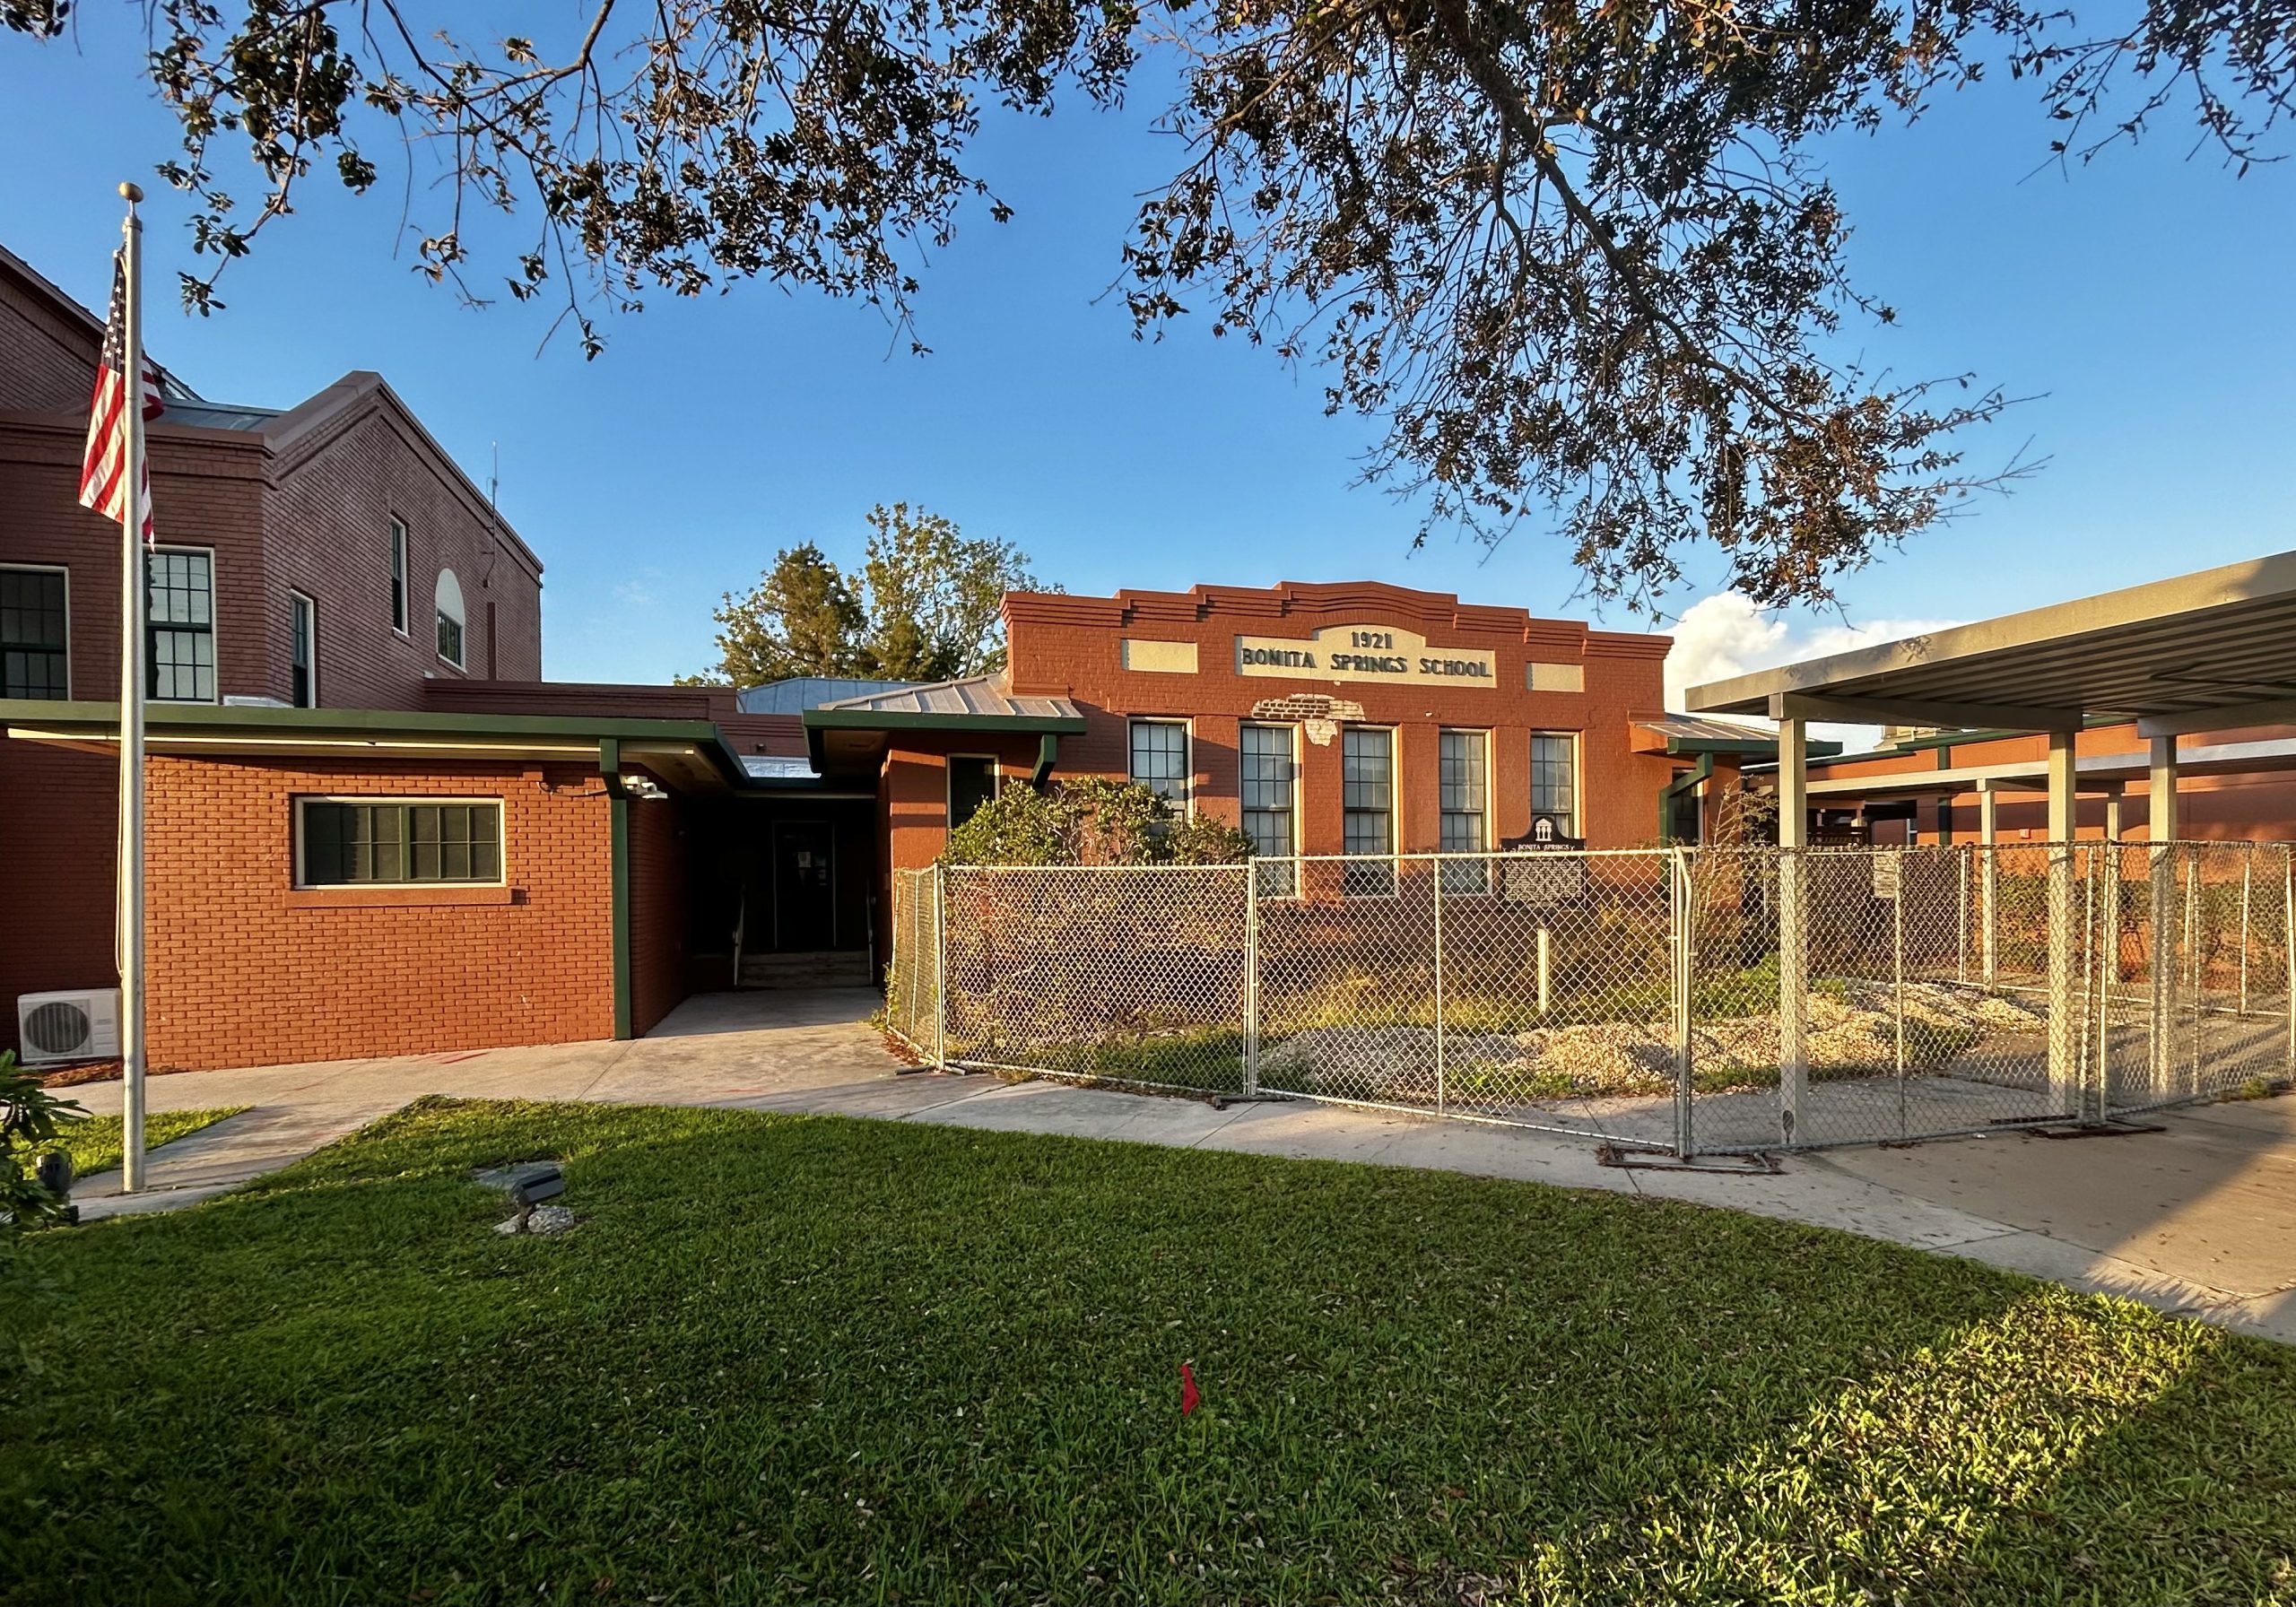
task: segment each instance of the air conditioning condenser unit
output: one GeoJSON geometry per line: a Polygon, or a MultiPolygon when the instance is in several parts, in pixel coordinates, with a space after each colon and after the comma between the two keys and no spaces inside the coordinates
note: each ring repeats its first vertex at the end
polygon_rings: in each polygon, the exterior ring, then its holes
{"type": "Polygon", "coordinates": [[[117,1057],[120,1051],[120,990],[110,988],[27,994],[19,997],[19,1034],[22,1060],[28,1064],[117,1057]]]}

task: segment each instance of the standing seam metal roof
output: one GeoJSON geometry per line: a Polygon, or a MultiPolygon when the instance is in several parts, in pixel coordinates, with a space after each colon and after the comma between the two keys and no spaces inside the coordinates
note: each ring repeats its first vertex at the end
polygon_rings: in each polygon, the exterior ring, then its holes
{"type": "Polygon", "coordinates": [[[1003,676],[985,676],[919,685],[822,704],[822,709],[890,715],[916,715],[987,718],[1074,719],[1082,717],[1076,705],[1068,699],[1050,697],[1016,697],[1010,693],[1003,676]]]}

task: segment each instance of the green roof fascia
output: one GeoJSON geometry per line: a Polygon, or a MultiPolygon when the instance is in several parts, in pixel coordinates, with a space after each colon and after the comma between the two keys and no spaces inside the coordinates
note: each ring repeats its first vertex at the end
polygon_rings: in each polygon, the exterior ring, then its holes
{"type": "Polygon", "coordinates": [[[828,772],[822,734],[826,730],[985,732],[1053,736],[1084,734],[1088,727],[1083,717],[940,713],[817,708],[805,710],[803,716],[810,758],[817,772],[828,772]]]}
{"type": "MultiPolygon", "coordinates": [[[[351,708],[276,708],[204,704],[152,703],[145,706],[146,732],[178,730],[273,738],[396,735],[441,737],[561,738],[592,746],[600,741],[691,743],[703,751],[735,786],[753,782],[718,726],[713,721],[634,717],[447,713],[351,708]]],[[[0,726],[86,727],[91,737],[116,738],[120,722],[116,701],[0,700],[0,726]]]]}
{"type": "MultiPolygon", "coordinates": [[[[1926,737],[1911,738],[1855,753],[1842,754],[1840,743],[1828,743],[1835,751],[1820,757],[1816,751],[1821,744],[1813,740],[1806,744],[1811,759],[1840,757],[1850,763],[1930,749],[1949,750],[1965,745],[2042,734],[2031,730],[1995,728],[1953,731],[1926,737]]],[[[2132,724],[2131,716],[2092,715],[2083,718],[2083,730],[2132,724]]],[[[1952,768],[1942,760],[1938,769],[1952,768]]]]}

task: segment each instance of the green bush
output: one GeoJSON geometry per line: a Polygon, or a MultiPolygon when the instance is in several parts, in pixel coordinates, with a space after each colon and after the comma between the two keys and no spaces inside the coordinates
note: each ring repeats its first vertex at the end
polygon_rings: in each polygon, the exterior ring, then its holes
{"type": "Polygon", "coordinates": [[[51,1144],[68,1123],[84,1118],[84,1111],[74,1101],[56,1096],[42,1087],[37,1077],[20,1066],[13,1051],[0,1050],[0,1234],[12,1233],[28,1226],[59,1219],[65,1206],[64,1196],[42,1185],[31,1168],[33,1151],[51,1144]]]}
{"type": "Polygon", "coordinates": [[[1180,818],[1167,800],[1144,785],[1091,777],[1060,781],[1044,789],[1017,786],[1004,789],[950,833],[941,860],[950,865],[984,864],[1001,865],[1205,864],[1243,863],[1251,856],[1251,839],[1237,828],[1209,820],[1180,818]]]}

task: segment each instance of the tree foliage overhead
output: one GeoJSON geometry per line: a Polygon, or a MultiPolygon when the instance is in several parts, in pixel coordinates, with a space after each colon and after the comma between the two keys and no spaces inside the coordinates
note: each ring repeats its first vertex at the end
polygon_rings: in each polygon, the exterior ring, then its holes
{"type": "Polygon", "coordinates": [[[812,543],[781,551],[757,586],[746,594],[726,594],[716,613],[720,664],[715,672],[687,681],[751,687],[797,675],[845,676],[933,682],[994,673],[1006,661],[1001,606],[1004,592],[1056,589],[1028,573],[1028,558],[1013,544],[985,538],[965,538],[952,520],[900,502],[871,509],[870,532],[858,577],[848,577],[812,543]]]}
{"type": "MultiPolygon", "coordinates": [[[[184,152],[161,170],[195,198],[194,247],[219,265],[243,253],[317,169],[362,192],[378,179],[370,145],[399,138],[445,182],[408,189],[422,270],[478,299],[495,282],[523,300],[556,282],[587,352],[599,348],[594,308],[636,308],[652,286],[687,295],[748,276],[868,300],[909,332],[919,247],[947,242],[966,202],[1007,215],[969,160],[986,106],[1048,114],[1065,98],[1109,107],[1136,82],[1178,86],[1168,117],[1187,153],[1123,245],[1121,283],[1143,334],[1190,313],[1327,376],[1326,404],[1386,422],[1371,476],[1419,495],[1427,519],[1500,541],[1522,518],[1552,518],[1598,595],[1643,599],[1674,578],[1689,543],[1718,543],[1735,586],[1765,604],[1825,597],[1834,578],[2016,471],[1965,469],[1957,432],[2000,413],[2003,394],[1966,376],[1900,377],[1848,357],[1846,322],[1892,318],[1848,273],[1848,220],[1812,153],[1825,135],[1916,117],[1937,93],[2003,68],[2033,84],[2056,158],[2072,163],[2188,109],[2203,143],[2241,168],[2265,155],[2296,93],[2296,0],[2124,0],[2107,22],[2017,0],[1236,0],[1222,6],[1126,0],[729,0],[585,1],[556,38],[461,39],[452,8],[409,0],[153,0],[152,73],[184,128],[184,152]],[[261,198],[244,209],[217,162],[230,146],[254,158],[261,198]],[[511,214],[520,239],[482,225],[484,213],[511,214]]],[[[33,35],[60,31],[65,0],[0,0],[0,23],[33,35]]],[[[213,271],[184,281],[192,305],[213,305],[213,271]]]]}

